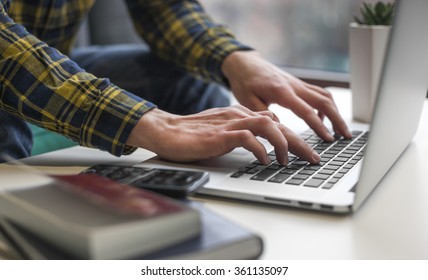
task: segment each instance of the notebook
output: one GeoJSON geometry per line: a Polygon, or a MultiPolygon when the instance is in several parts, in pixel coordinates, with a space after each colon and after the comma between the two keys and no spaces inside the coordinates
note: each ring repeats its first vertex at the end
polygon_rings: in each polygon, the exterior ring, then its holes
{"type": "MultiPolygon", "coordinates": [[[[210,181],[196,193],[198,194],[281,205],[332,212],[350,213],[358,209],[405,150],[416,132],[428,86],[428,36],[425,29],[428,24],[426,13],[428,9],[428,1],[424,0],[396,1],[396,13],[387,48],[373,117],[370,125],[360,124],[349,124],[354,136],[351,142],[336,142],[334,147],[326,147],[316,136],[304,135],[314,148],[321,151],[323,167],[327,165],[331,169],[323,169],[324,173],[295,158],[289,165],[293,168],[286,168],[279,166],[271,166],[277,171],[267,170],[261,166],[249,152],[240,148],[220,158],[189,164],[177,164],[154,158],[140,164],[144,166],[167,166],[177,168],[193,168],[208,171],[210,175],[210,181]],[[343,150],[335,155],[331,155],[334,149],[340,149],[342,145],[343,150]],[[286,172],[295,172],[286,178],[286,172]]],[[[267,150],[272,148],[266,145],[267,150]]]]}

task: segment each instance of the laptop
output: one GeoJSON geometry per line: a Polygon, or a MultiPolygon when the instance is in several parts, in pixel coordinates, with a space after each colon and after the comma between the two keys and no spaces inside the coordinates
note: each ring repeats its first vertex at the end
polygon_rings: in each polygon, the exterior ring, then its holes
{"type": "MultiPolygon", "coordinates": [[[[198,190],[197,194],[303,208],[331,212],[351,213],[357,210],[405,150],[416,132],[428,86],[428,35],[425,30],[428,25],[428,1],[424,0],[396,1],[396,12],[382,71],[374,113],[370,125],[350,126],[354,136],[351,140],[339,139],[333,143],[326,143],[308,131],[301,136],[320,153],[322,158],[322,165],[311,165],[291,155],[289,165],[285,167],[274,162],[268,166],[260,165],[251,153],[241,148],[236,149],[230,153],[218,158],[190,164],[180,164],[168,162],[155,157],[139,165],[147,165],[160,167],[189,168],[201,169],[210,173],[210,180],[205,186],[198,190]]],[[[266,143],[267,149],[273,149],[266,143]]]]}

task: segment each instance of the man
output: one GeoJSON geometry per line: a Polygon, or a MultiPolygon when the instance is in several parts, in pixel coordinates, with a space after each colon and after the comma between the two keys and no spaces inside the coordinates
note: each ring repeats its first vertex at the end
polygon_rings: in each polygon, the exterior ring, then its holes
{"type": "Polygon", "coordinates": [[[263,163],[269,162],[265,149],[255,136],[262,136],[274,145],[279,163],[288,164],[288,150],[313,163],[319,162],[320,157],[296,135],[277,120],[267,108],[273,102],[289,108],[300,117],[326,141],[333,139],[321,120],[326,116],[331,120],[336,133],[347,137],[351,136],[329,93],[322,89],[305,83],[275,67],[250,48],[238,42],[229,31],[211,20],[196,0],[126,0],[127,5],[137,30],[150,47],[150,51],[139,49],[98,49],[84,53],[71,53],[72,43],[81,22],[96,0],[0,0],[0,133],[0,151],[18,157],[27,156],[31,141],[28,129],[21,119],[63,134],[85,146],[99,148],[118,156],[132,152],[137,147],[146,148],[167,159],[179,161],[189,161],[219,156],[241,146],[249,150],[263,163]],[[212,82],[228,86],[242,106],[229,107],[223,91],[212,82]]]}

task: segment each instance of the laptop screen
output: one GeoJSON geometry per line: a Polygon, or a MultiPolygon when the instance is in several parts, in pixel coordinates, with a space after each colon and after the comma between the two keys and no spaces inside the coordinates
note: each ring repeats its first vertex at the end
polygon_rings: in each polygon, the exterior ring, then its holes
{"type": "Polygon", "coordinates": [[[415,0],[413,1],[396,1],[396,12],[385,57],[380,83],[365,156],[357,188],[353,210],[358,208],[401,155],[408,145],[416,132],[428,86],[428,34],[426,30],[428,23],[428,18],[425,13],[428,9],[428,0],[415,0]]]}

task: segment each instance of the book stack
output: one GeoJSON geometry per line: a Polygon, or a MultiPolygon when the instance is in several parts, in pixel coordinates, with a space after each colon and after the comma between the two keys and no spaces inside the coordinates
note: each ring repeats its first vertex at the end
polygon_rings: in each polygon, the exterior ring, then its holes
{"type": "Polygon", "coordinates": [[[24,259],[253,259],[259,257],[263,248],[263,241],[256,235],[206,209],[200,203],[177,201],[151,192],[115,182],[89,173],[69,176],[55,176],[46,184],[37,184],[31,187],[7,188],[0,190],[0,224],[2,232],[11,242],[24,259]]]}
{"type": "Polygon", "coordinates": [[[2,216],[32,233],[48,243],[61,249],[76,258],[89,259],[112,259],[123,258],[142,253],[149,253],[196,236],[200,233],[200,218],[198,212],[166,197],[141,189],[134,188],[96,175],[80,174],[69,176],[57,176],[48,184],[24,187],[3,191],[0,195],[0,212],[2,216]]]}

